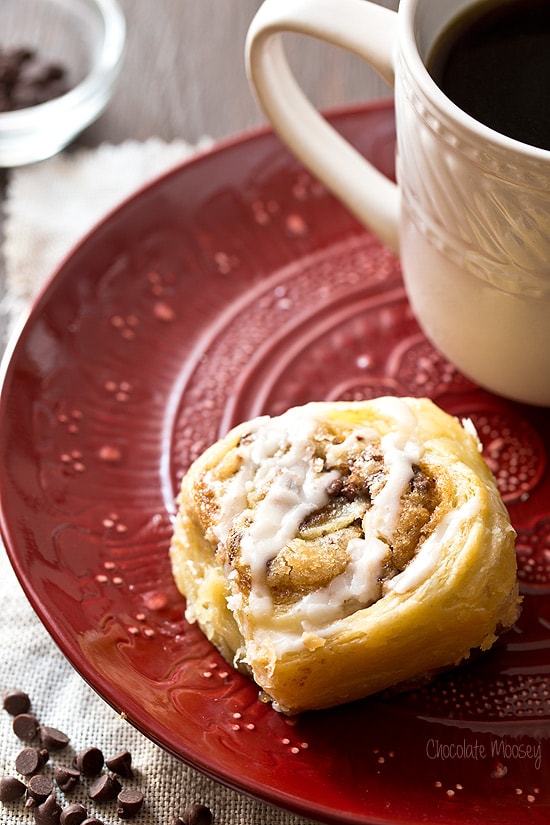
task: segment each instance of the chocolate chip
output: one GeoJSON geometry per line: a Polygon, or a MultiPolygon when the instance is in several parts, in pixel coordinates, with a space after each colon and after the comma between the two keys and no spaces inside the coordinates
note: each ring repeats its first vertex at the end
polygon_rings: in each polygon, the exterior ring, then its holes
{"type": "Polygon", "coordinates": [[[211,825],[212,819],[212,812],[207,806],[198,803],[194,803],[187,806],[182,815],[182,818],[184,825],[211,825]]]}
{"type": "Polygon", "coordinates": [[[11,776],[3,776],[0,780],[0,801],[4,803],[7,802],[11,802],[21,798],[24,794],[26,790],[25,784],[15,777],[11,776]]]}
{"type": "Polygon", "coordinates": [[[123,789],[118,795],[117,800],[118,802],[117,813],[120,819],[130,818],[138,813],[142,807],[144,799],[143,794],[137,790],[129,789],[123,789]]]}
{"type": "Polygon", "coordinates": [[[56,766],[54,774],[55,781],[60,789],[65,793],[72,791],[80,779],[80,772],[75,768],[60,766],[56,766]]]}
{"type": "Polygon", "coordinates": [[[27,713],[22,713],[15,716],[13,723],[13,730],[16,736],[23,741],[30,742],[37,736],[39,727],[38,721],[34,715],[27,713]]]}
{"type": "Polygon", "coordinates": [[[48,726],[42,726],[39,730],[39,734],[42,745],[49,750],[59,750],[67,746],[70,740],[66,734],[56,728],[48,726]]]}
{"type": "Polygon", "coordinates": [[[10,56],[6,54],[0,54],[0,81],[7,86],[11,86],[16,82],[19,69],[18,63],[10,58],[10,56]]]}
{"type": "Polygon", "coordinates": [[[53,783],[50,777],[42,774],[32,776],[28,783],[27,790],[28,795],[36,801],[39,805],[44,802],[53,792],[53,783]]]}
{"type": "Polygon", "coordinates": [[[21,68],[27,61],[32,59],[35,55],[34,49],[24,46],[13,46],[5,49],[2,54],[3,58],[18,68],[21,68]]]}
{"type": "Polygon", "coordinates": [[[121,785],[116,776],[112,776],[105,774],[96,779],[90,786],[89,791],[89,797],[95,801],[100,802],[109,801],[115,799],[121,790],[121,785]]]}
{"type": "Polygon", "coordinates": [[[45,85],[50,81],[60,79],[63,75],[63,70],[58,64],[52,63],[42,59],[37,58],[31,61],[19,71],[18,80],[19,84],[32,85],[45,85]]]}
{"type": "Polygon", "coordinates": [[[60,825],[82,825],[80,824],[89,817],[86,809],[81,803],[73,803],[64,808],[61,813],[60,820],[60,825]]]}
{"type": "Polygon", "coordinates": [[[24,47],[18,47],[0,52],[0,106],[3,111],[11,110],[39,104],[65,93],[69,90],[65,68],[59,63],[43,58],[35,51],[24,47]]]}
{"type": "Polygon", "coordinates": [[[91,777],[99,774],[104,764],[104,757],[102,751],[95,747],[88,747],[77,754],[75,758],[75,766],[84,776],[91,777]]]}
{"type": "Polygon", "coordinates": [[[129,751],[125,750],[124,749],[105,761],[105,765],[114,773],[124,778],[133,778],[134,773],[131,766],[132,762],[132,757],[129,751]]]}
{"type": "Polygon", "coordinates": [[[31,704],[29,696],[25,692],[18,690],[8,692],[4,697],[3,707],[10,715],[15,716],[29,712],[31,704]]]}
{"type": "Polygon", "coordinates": [[[26,747],[18,754],[15,760],[15,766],[17,771],[24,776],[30,776],[38,772],[47,763],[49,756],[48,751],[44,749],[40,750],[33,747],[26,747]]]}
{"type": "Polygon", "coordinates": [[[62,810],[60,806],[57,802],[55,796],[52,794],[41,804],[34,808],[34,816],[36,825],[59,825],[61,812],[62,810]]]}
{"type": "Polygon", "coordinates": [[[32,85],[28,85],[21,83],[11,91],[10,105],[13,110],[25,108],[37,105],[41,102],[41,98],[40,89],[32,85]]]}

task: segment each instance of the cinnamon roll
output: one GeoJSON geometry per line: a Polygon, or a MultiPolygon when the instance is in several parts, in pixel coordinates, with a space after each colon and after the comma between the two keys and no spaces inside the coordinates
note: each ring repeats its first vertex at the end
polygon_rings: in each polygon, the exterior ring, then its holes
{"type": "Polygon", "coordinates": [[[170,557],[175,580],[186,601],[186,615],[234,666],[250,676],[278,710],[291,714],[351,701],[460,663],[475,649],[488,650],[502,630],[515,623],[519,610],[514,531],[492,475],[483,458],[473,425],[447,414],[427,399],[386,397],[364,402],[313,402],[275,417],[264,416],[238,426],[195,461],[182,480],[170,557]]]}

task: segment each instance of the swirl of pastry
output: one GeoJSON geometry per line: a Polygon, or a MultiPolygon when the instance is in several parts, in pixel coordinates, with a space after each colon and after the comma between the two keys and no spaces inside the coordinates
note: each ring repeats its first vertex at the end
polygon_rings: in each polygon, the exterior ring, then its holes
{"type": "Polygon", "coordinates": [[[197,624],[228,661],[251,676],[277,709],[289,714],[341,704],[455,666],[469,657],[473,649],[489,650],[499,634],[515,622],[519,609],[514,530],[472,425],[447,414],[428,399],[386,397],[363,402],[312,402],[275,417],[264,416],[238,426],[198,457],[183,479],[170,555],[175,582],[186,599],[186,618],[197,624]]]}

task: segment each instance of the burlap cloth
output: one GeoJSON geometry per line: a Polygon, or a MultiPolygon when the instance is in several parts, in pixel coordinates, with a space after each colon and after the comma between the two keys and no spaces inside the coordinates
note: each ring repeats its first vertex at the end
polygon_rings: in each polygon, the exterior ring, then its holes
{"type": "MultiPolygon", "coordinates": [[[[71,736],[71,754],[92,745],[101,748],[107,757],[126,747],[132,753],[135,777],[124,785],[142,790],[146,800],[141,812],[130,821],[138,825],[168,825],[190,803],[198,802],[211,807],[216,825],[300,825],[306,821],[250,799],[212,781],[177,761],[122,720],[74,671],[33,612],[11,568],[5,552],[0,547],[0,690],[3,697],[9,689],[24,689],[31,697],[33,710],[42,724],[56,727],[71,736]]],[[[36,165],[10,172],[5,205],[3,250],[6,276],[4,308],[10,325],[26,307],[41,283],[78,238],[109,210],[139,186],[192,154],[194,148],[181,141],[168,144],[152,139],[144,143],[129,143],[62,155],[36,165]]],[[[0,775],[17,775],[13,762],[24,745],[12,731],[12,719],[5,710],[0,710],[0,775]]],[[[87,797],[87,786],[83,782],[80,791],[71,793],[67,800],[58,791],[59,803],[80,801],[106,825],[118,823],[115,803],[94,804],[87,797]]],[[[34,824],[34,817],[21,800],[0,805],[0,822],[4,825],[34,824]]],[[[69,757],[60,754],[52,762],[70,764],[69,757]]],[[[242,768],[246,771],[246,753],[242,768]]]]}

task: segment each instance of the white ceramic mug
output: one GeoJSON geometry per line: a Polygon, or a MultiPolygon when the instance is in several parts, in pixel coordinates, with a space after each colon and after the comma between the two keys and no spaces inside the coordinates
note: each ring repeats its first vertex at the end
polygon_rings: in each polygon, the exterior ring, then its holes
{"type": "Polygon", "coordinates": [[[424,64],[435,40],[453,17],[480,0],[402,0],[397,13],[365,0],[265,0],[249,28],[246,48],[247,70],[258,100],[279,135],[300,160],[340,198],[359,219],[400,255],[405,283],[413,311],[429,339],[461,371],[485,388],[518,401],[550,406],[550,151],[534,148],[500,134],[478,122],[455,106],[434,83],[424,64]],[[396,185],[381,175],[332,129],[306,98],[288,67],[281,35],[289,31],[313,36],[350,50],[370,63],[394,88],[397,134],[396,185]]]}

